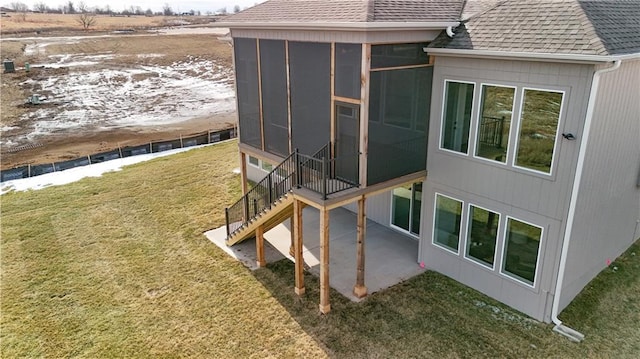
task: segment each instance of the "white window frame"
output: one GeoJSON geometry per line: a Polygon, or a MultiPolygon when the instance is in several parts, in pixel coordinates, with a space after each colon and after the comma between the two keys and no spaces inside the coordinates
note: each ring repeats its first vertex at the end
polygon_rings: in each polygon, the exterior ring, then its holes
{"type": "Polygon", "coordinates": [[[435,192],[433,208],[434,208],[432,219],[432,231],[431,242],[434,246],[438,247],[458,256],[460,254],[461,244],[464,245],[465,244],[463,238],[465,238],[467,229],[463,224],[465,224],[465,202],[454,197],[443,194],[439,192],[435,192]],[[438,196],[442,196],[461,203],[460,225],[458,243],[458,247],[457,251],[443,245],[435,241],[436,237],[436,229],[437,231],[436,222],[437,204],[437,200],[438,196]]]}
{"type": "Polygon", "coordinates": [[[478,98],[478,110],[475,119],[475,133],[473,133],[473,150],[472,155],[474,159],[478,159],[482,161],[486,161],[490,163],[508,167],[511,161],[512,153],[511,149],[512,145],[512,137],[514,125],[514,120],[520,116],[516,117],[516,106],[518,98],[519,90],[518,86],[490,83],[480,83],[480,88],[478,98]],[[514,94],[511,112],[511,117],[509,126],[508,143],[504,162],[502,162],[476,155],[479,143],[478,136],[482,114],[483,96],[482,98],[483,90],[482,92],[484,86],[488,86],[510,88],[514,89],[514,94]]]}
{"type": "Polygon", "coordinates": [[[475,148],[474,142],[473,144],[472,141],[476,140],[471,136],[473,127],[474,115],[476,112],[477,102],[476,104],[477,89],[478,87],[476,82],[472,81],[459,80],[451,79],[444,79],[444,84],[442,92],[443,96],[441,108],[441,116],[439,136],[438,145],[439,150],[449,153],[455,154],[461,156],[468,157],[470,148],[475,148]],[[444,148],[442,144],[443,137],[446,107],[447,93],[447,84],[451,82],[469,84],[473,85],[472,105],[471,110],[471,116],[469,126],[469,145],[466,153],[452,150],[444,148]]]}
{"type": "Polygon", "coordinates": [[[539,88],[523,86],[521,92],[518,115],[518,120],[516,126],[517,126],[515,134],[513,155],[510,162],[511,166],[514,168],[532,173],[534,173],[548,177],[553,177],[554,173],[555,164],[560,143],[559,143],[561,123],[563,121],[566,91],[564,90],[556,90],[545,88],[539,88]],[[529,168],[516,165],[516,163],[520,141],[520,133],[522,120],[522,116],[526,90],[560,93],[562,94],[562,100],[560,106],[554,142],[554,146],[549,173],[529,168]]]}
{"type": "MultiPolygon", "coordinates": [[[[410,203],[409,230],[405,230],[405,229],[394,224],[393,223],[394,208],[393,204],[394,190],[398,187],[394,187],[390,192],[391,200],[389,219],[389,226],[395,230],[411,236],[417,239],[420,239],[420,234],[416,234],[411,231],[411,222],[413,214],[414,204],[414,186],[421,182],[415,182],[411,184],[411,194],[410,203]]],[[[422,207],[419,221],[420,219],[420,224],[419,231],[422,232],[422,207]]],[[[423,185],[423,189],[421,197],[421,202],[425,201],[424,200],[424,182],[423,185]]]]}
{"type": "Polygon", "coordinates": [[[261,163],[260,159],[254,156],[248,155],[247,163],[251,166],[257,168],[261,168],[261,163]],[[257,160],[257,164],[250,163],[252,158],[257,160]]]}
{"type": "Polygon", "coordinates": [[[502,240],[502,253],[500,267],[500,274],[520,284],[522,284],[530,288],[535,289],[540,275],[540,263],[543,256],[542,249],[544,248],[543,243],[545,239],[545,227],[507,215],[505,217],[502,240]],[[534,274],[534,280],[532,284],[525,282],[514,274],[505,271],[504,267],[506,263],[506,253],[508,245],[507,241],[508,219],[512,219],[531,226],[541,228],[540,239],[538,246],[538,254],[536,260],[536,266],[534,274]]]}
{"type": "MultiPolygon", "coordinates": [[[[477,264],[486,269],[490,269],[491,271],[495,271],[498,260],[499,246],[501,238],[502,222],[502,217],[503,217],[501,213],[469,202],[467,208],[467,218],[465,232],[463,257],[468,260],[472,262],[477,264]],[[471,231],[469,230],[473,220],[471,217],[471,206],[490,212],[498,214],[498,227],[496,231],[494,254],[494,258],[493,265],[491,266],[473,257],[468,255],[467,250],[467,246],[469,238],[471,231]]],[[[505,224],[506,227],[506,221],[505,224]]]]}
{"type": "Polygon", "coordinates": [[[273,171],[274,166],[271,163],[263,161],[259,161],[262,163],[260,163],[261,167],[260,168],[264,171],[268,173],[272,171],[273,171]],[[271,170],[265,169],[265,164],[271,166],[271,170]]]}

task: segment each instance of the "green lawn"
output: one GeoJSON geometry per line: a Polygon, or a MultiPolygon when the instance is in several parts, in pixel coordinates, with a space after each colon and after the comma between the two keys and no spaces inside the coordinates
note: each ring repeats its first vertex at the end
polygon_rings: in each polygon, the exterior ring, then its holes
{"type": "Polygon", "coordinates": [[[237,165],[237,144],[231,142],[131,166],[120,172],[33,192],[11,193],[0,197],[2,207],[1,228],[0,357],[213,357],[217,358],[274,357],[390,357],[635,357],[640,350],[640,248],[638,244],[606,269],[560,317],[588,337],[582,344],[573,343],[551,331],[551,325],[537,323],[472,290],[430,271],[355,305],[332,291],[332,312],[325,316],[318,314],[318,281],[310,275],[306,276],[307,294],[299,299],[293,292],[293,266],[287,260],[271,264],[266,268],[252,273],[205,239],[201,232],[224,224],[224,207],[239,197],[239,176],[231,172],[237,165]]]}

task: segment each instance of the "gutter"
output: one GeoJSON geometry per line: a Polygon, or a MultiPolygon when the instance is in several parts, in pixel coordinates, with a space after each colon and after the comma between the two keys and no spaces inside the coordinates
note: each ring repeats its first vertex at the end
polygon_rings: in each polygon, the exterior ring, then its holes
{"type": "Polygon", "coordinates": [[[578,195],[585,162],[586,152],[593,116],[600,78],[602,74],[616,70],[620,67],[622,60],[619,59],[614,61],[613,65],[609,67],[595,71],[593,76],[582,139],[581,139],[577,165],[573,185],[567,220],[567,224],[565,228],[560,261],[554,294],[551,317],[552,322],[555,324],[553,331],[565,336],[571,340],[577,342],[584,340],[585,336],[581,333],[564,325],[558,318],[561,292],[566,268],[568,253],[575,217],[578,195]]]}
{"type": "Polygon", "coordinates": [[[546,53],[524,52],[518,52],[487,50],[463,49],[435,48],[431,48],[425,47],[423,51],[434,55],[482,58],[501,58],[535,60],[544,60],[558,62],[573,62],[596,63],[609,62],[621,60],[628,60],[640,58],[640,53],[620,55],[609,55],[605,56],[601,55],[565,54],[559,53],[546,53]]]}
{"type": "Polygon", "coordinates": [[[383,30],[442,30],[451,27],[456,27],[461,23],[457,22],[279,22],[218,22],[213,24],[213,27],[218,27],[234,29],[249,29],[272,30],[327,30],[360,31],[383,30]]]}

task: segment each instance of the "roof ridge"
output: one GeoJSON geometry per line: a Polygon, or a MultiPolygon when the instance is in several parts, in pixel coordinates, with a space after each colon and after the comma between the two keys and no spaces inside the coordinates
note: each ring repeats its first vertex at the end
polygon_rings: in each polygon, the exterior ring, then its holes
{"type": "Polygon", "coordinates": [[[366,12],[365,22],[373,22],[375,19],[374,11],[375,5],[375,0],[365,0],[366,12]]]}
{"type": "Polygon", "coordinates": [[[600,55],[609,55],[609,52],[602,39],[598,33],[590,18],[589,18],[581,4],[581,0],[573,0],[573,5],[576,9],[576,14],[578,19],[585,32],[591,39],[590,44],[595,52],[600,55]]]}
{"type": "Polygon", "coordinates": [[[460,19],[461,23],[465,23],[477,17],[479,17],[501,6],[510,1],[511,0],[502,0],[496,1],[496,3],[488,8],[484,10],[477,13],[472,14],[472,15],[465,19],[461,18],[464,16],[462,16],[467,5],[469,0],[465,0],[463,6],[461,10],[460,19]]]}

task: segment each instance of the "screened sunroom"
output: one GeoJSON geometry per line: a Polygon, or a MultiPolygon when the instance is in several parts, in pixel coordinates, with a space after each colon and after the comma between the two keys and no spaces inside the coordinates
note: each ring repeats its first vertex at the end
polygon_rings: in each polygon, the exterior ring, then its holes
{"type": "Polygon", "coordinates": [[[423,51],[428,42],[368,43],[295,41],[242,37],[233,38],[241,150],[275,164],[296,150],[303,155],[312,156],[322,149],[332,161],[332,171],[337,177],[364,187],[425,170],[431,92],[432,68],[428,54],[423,51]]]}

